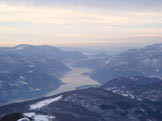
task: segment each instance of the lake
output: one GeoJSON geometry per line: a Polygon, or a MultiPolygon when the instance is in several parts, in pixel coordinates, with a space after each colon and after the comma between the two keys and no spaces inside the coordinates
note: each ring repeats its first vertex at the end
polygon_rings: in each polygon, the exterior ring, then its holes
{"type": "Polygon", "coordinates": [[[47,96],[49,96],[60,93],[68,91],[74,90],[78,87],[89,85],[95,85],[93,86],[98,85],[98,86],[100,85],[97,81],[90,78],[89,75],[85,74],[82,73],[89,73],[93,71],[92,69],[84,67],[70,67],[72,66],[68,67],[72,69],[73,70],[69,72],[63,76],[60,80],[64,83],[65,83],[55,90],[47,94],[47,96]]]}

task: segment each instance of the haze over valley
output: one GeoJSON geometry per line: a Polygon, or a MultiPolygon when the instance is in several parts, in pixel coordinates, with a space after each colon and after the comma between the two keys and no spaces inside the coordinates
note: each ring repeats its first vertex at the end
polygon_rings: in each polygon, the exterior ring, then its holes
{"type": "Polygon", "coordinates": [[[162,0],[0,0],[0,121],[162,121],[162,0]]]}

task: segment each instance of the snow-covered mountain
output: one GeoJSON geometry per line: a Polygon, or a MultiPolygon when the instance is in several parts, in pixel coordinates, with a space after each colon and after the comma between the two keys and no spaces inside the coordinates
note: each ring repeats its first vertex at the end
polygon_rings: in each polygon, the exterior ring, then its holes
{"type": "Polygon", "coordinates": [[[112,92],[118,94],[135,99],[141,100],[146,99],[144,100],[158,101],[162,101],[162,80],[157,78],[153,78],[145,77],[133,76],[135,77],[127,77],[129,78],[121,77],[117,78],[107,82],[107,83],[101,87],[112,92]]]}
{"type": "Polygon", "coordinates": [[[62,76],[67,72],[71,70],[71,69],[66,66],[63,62],[66,61],[78,59],[87,58],[83,54],[79,52],[63,51],[58,48],[46,45],[42,46],[22,45],[17,45],[19,46],[11,47],[6,47],[0,48],[0,103],[4,103],[11,100],[28,98],[38,97],[43,95],[50,91],[55,89],[59,87],[62,82],[58,79],[62,76]]]}
{"type": "Polygon", "coordinates": [[[80,52],[76,51],[66,51],[59,49],[59,48],[47,45],[37,46],[30,45],[24,44],[20,45],[18,45],[14,47],[6,47],[0,48],[0,52],[4,54],[11,54],[25,56],[26,58],[29,57],[33,57],[37,55],[38,56],[45,57],[49,57],[47,58],[52,59],[63,62],[70,61],[72,61],[80,59],[85,59],[86,57],[85,55],[80,52]]]}
{"type": "Polygon", "coordinates": [[[124,77],[137,76],[142,76],[157,77],[162,78],[162,44],[156,44],[154,45],[148,46],[144,48],[139,49],[135,49],[129,50],[120,54],[119,54],[106,58],[100,67],[98,67],[95,71],[91,73],[91,77],[96,80],[103,84],[108,81],[115,78],[122,76],[124,77]]]}
{"type": "Polygon", "coordinates": [[[162,121],[162,109],[161,107],[162,103],[139,101],[135,99],[131,99],[127,97],[121,96],[100,88],[89,88],[91,89],[86,89],[73,91],[64,93],[50,97],[43,98],[30,101],[2,106],[0,108],[0,114],[1,116],[0,121],[23,121],[21,120],[30,121],[85,121],[162,121]]]}
{"type": "MultiPolygon", "coordinates": [[[[67,52],[48,46],[41,46],[21,45],[11,48],[0,48],[0,57],[2,58],[0,61],[0,101],[5,102],[6,100],[15,99],[18,97],[34,97],[43,95],[51,89],[57,88],[62,83],[58,78],[63,74],[71,70],[62,63],[64,62],[71,61],[76,58],[80,59],[80,66],[90,63],[92,68],[96,65],[97,69],[91,73],[92,78],[96,79],[101,83],[106,83],[100,88],[92,88],[80,89],[73,91],[63,93],[48,97],[41,98],[23,102],[0,106],[0,121],[162,121],[162,80],[158,78],[162,76],[162,44],[158,44],[135,50],[130,50],[120,54],[102,59],[90,60],[86,60],[86,57],[79,55],[74,55],[79,52],[72,52],[72,56],[68,55],[71,52],[67,52]]],[[[83,74],[89,74],[88,72],[83,74]]]]}

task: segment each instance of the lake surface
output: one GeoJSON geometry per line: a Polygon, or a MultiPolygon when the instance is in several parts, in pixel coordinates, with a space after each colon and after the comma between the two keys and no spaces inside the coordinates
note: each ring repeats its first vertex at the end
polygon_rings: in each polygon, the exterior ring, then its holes
{"type": "Polygon", "coordinates": [[[90,78],[89,75],[84,74],[83,76],[83,73],[89,73],[93,71],[92,69],[84,67],[68,67],[72,69],[72,71],[67,73],[67,74],[63,76],[60,80],[62,80],[63,83],[65,83],[55,90],[47,94],[47,96],[49,96],[60,93],[68,91],[74,90],[78,87],[80,87],[86,85],[100,85],[97,81],[90,78]]]}

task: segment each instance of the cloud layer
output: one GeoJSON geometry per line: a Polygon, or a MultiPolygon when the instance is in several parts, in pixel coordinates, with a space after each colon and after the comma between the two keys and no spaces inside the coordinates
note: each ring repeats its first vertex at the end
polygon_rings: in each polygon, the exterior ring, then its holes
{"type": "Polygon", "coordinates": [[[111,8],[120,9],[122,8],[137,9],[141,8],[142,9],[148,8],[153,9],[158,7],[159,8],[161,7],[162,3],[162,1],[160,0],[20,0],[1,0],[0,2],[3,3],[19,4],[25,4],[39,6],[39,5],[50,6],[55,6],[59,5],[64,6],[71,6],[75,7],[82,6],[92,7],[111,8]]]}
{"type": "Polygon", "coordinates": [[[105,43],[109,44],[116,43],[120,44],[121,43],[143,43],[162,42],[162,12],[160,9],[161,4],[161,0],[115,0],[62,0],[20,0],[1,0],[0,3],[0,22],[1,30],[0,28],[1,43],[6,44],[26,43],[45,44],[67,45],[78,44],[92,44],[105,43]]]}

